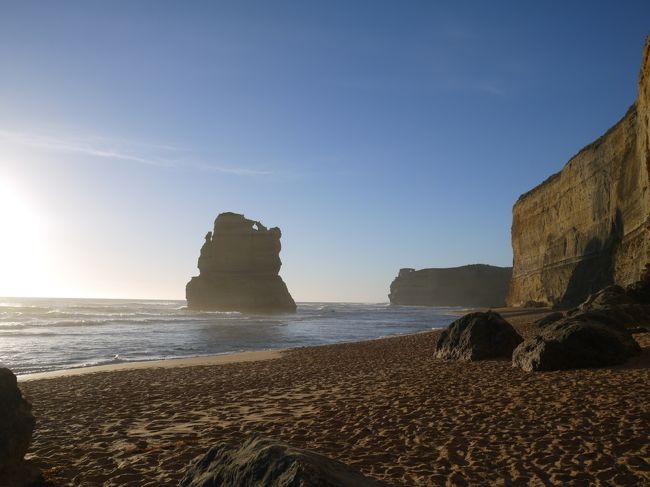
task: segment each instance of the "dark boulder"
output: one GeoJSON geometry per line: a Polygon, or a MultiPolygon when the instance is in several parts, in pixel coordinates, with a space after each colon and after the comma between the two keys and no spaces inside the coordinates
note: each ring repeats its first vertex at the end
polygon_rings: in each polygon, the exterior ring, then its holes
{"type": "Polygon", "coordinates": [[[641,275],[639,280],[633,284],[629,286],[626,290],[627,295],[634,299],[637,303],[646,304],[650,304],[650,264],[646,264],[645,268],[641,275]]]}
{"type": "Polygon", "coordinates": [[[16,376],[8,369],[0,367],[0,485],[10,485],[16,487],[39,485],[42,480],[37,469],[24,460],[32,435],[35,424],[35,420],[31,412],[31,404],[24,399],[18,386],[16,376]]]}
{"type": "Polygon", "coordinates": [[[631,357],[640,352],[640,347],[626,328],[606,314],[593,312],[570,317],[548,326],[540,334],[525,341],[516,348],[512,357],[513,366],[528,371],[547,371],[609,366],[623,363],[631,357]]]}
{"type": "Polygon", "coordinates": [[[29,445],[35,424],[35,420],[31,412],[31,404],[24,399],[18,386],[16,377],[9,369],[1,368],[0,373],[0,472],[16,466],[22,462],[29,445]]]}
{"type": "Polygon", "coordinates": [[[581,304],[567,313],[568,316],[575,316],[593,313],[597,313],[599,317],[598,321],[613,321],[625,327],[631,328],[650,325],[650,304],[638,301],[635,296],[640,296],[643,286],[641,281],[627,289],[615,285],[607,287],[591,295],[581,304]],[[634,289],[637,291],[630,291],[634,289]]]}
{"type": "Polygon", "coordinates": [[[629,333],[633,334],[642,334],[650,332],[650,329],[649,329],[645,327],[636,327],[634,328],[628,328],[629,333]]]}
{"type": "Polygon", "coordinates": [[[523,341],[522,337],[517,333],[511,325],[496,312],[489,311],[487,312],[477,312],[468,314],[451,323],[448,328],[443,331],[438,340],[435,350],[435,357],[443,359],[469,361],[499,358],[510,358],[514,349],[523,341]]]}
{"type": "Polygon", "coordinates": [[[582,310],[603,308],[609,306],[616,306],[634,304],[636,303],[635,299],[631,297],[627,294],[625,289],[617,285],[612,285],[606,287],[599,291],[589,296],[578,308],[582,310]]]}
{"type": "Polygon", "coordinates": [[[564,313],[557,311],[549,314],[540,319],[535,322],[538,327],[542,328],[554,323],[564,318],[564,313]]]}
{"type": "Polygon", "coordinates": [[[378,487],[387,485],[379,481],[365,477],[357,470],[340,462],[310,451],[291,447],[275,440],[254,435],[238,448],[222,443],[211,448],[204,456],[197,458],[180,483],[180,487],[344,487],[378,487]]]}

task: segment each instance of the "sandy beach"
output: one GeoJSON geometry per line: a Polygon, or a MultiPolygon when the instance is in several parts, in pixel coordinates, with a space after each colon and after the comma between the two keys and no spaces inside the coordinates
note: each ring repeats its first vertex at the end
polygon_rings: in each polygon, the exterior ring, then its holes
{"type": "MultiPolygon", "coordinates": [[[[650,333],[635,335],[644,351],[625,366],[545,373],[528,373],[512,368],[509,360],[468,363],[446,362],[431,358],[438,331],[363,342],[231,356],[119,366],[99,371],[84,369],[21,380],[20,387],[32,403],[38,425],[28,454],[57,485],[176,485],[191,461],[219,441],[238,442],[251,433],[263,433],[299,447],[309,448],[358,467],[366,475],[404,486],[459,485],[650,485],[650,333]]],[[[520,310],[503,314],[526,337],[535,331],[532,322],[545,314],[539,310],[520,310]]]]}

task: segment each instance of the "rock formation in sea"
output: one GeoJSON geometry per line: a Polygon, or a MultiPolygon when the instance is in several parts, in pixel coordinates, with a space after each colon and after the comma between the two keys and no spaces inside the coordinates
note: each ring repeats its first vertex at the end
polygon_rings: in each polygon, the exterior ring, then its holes
{"type": "Polygon", "coordinates": [[[625,286],[637,281],[650,257],[650,37],[646,40],[638,85],[638,97],[622,119],[599,138],[570,159],[561,171],[519,198],[513,208],[512,243],[514,258],[513,276],[507,300],[509,305],[518,306],[533,302],[563,307],[574,306],[596,291],[613,284],[625,286]]]}
{"type": "Polygon", "coordinates": [[[252,486],[279,487],[341,487],[345,486],[366,487],[376,487],[387,486],[382,482],[363,476],[359,471],[352,467],[314,452],[296,448],[275,440],[259,436],[252,436],[239,447],[233,447],[225,443],[214,446],[204,456],[197,458],[180,483],[180,487],[229,487],[252,486]]]}
{"type": "Polygon", "coordinates": [[[24,399],[18,386],[16,376],[8,369],[0,367],[0,486],[29,487],[43,485],[43,480],[38,469],[29,462],[25,461],[24,457],[30,443],[35,424],[35,419],[31,412],[31,404],[24,399]]]}
{"type": "Polygon", "coordinates": [[[219,214],[215,221],[213,231],[207,234],[198,259],[199,276],[193,277],[186,287],[186,296],[189,309],[229,311],[260,312],[295,312],[296,305],[279,273],[281,262],[279,255],[281,232],[277,227],[268,229],[258,221],[249,220],[240,214],[227,212],[219,214]]]}
{"type": "Polygon", "coordinates": [[[434,353],[434,357],[449,360],[472,361],[480,360],[502,358],[510,359],[515,348],[524,340],[507,321],[495,311],[470,313],[454,321],[441,334],[437,341],[434,353]]]}
{"type": "Polygon", "coordinates": [[[399,274],[391,284],[389,298],[392,304],[403,305],[442,306],[500,307],[504,305],[508,287],[511,277],[512,269],[508,267],[500,267],[478,264],[452,268],[434,268],[417,270],[409,268],[400,269],[399,274]]]}

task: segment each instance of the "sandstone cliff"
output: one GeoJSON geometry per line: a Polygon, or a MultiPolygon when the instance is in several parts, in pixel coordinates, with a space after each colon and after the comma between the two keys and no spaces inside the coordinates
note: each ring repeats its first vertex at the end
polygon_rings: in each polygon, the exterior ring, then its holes
{"type": "Polygon", "coordinates": [[[401,269],[399,274],[391,284],[389,297],[391,304],[406,305],[494,307],[503,306],[511,275],[513,269],[479,264],[452,268],[428,269],[416,270],[408,268],[401,269]]]}
{"type": "Polygon", "coordinates": [[[514,260],[513,276],[507,300],[510,305],[523,305],[531,301],[549,305],[569,306],[579,303],[589,295],[610,284],[629,285],[639,279],[646,263],[650,261],[650,195],[648,191],[650,158],[649,136],[650,92],[650,36],[646,41],[639,80],[638,97],[622,119],[601,137],[574,156],[561,171],[518,199],[513,209],[512,240],[514,260]]]}
{"type": "Polygon", "coordinates": [[[247,219],[242,214],[222,213],[215,220],[213,232],[208,232],[201,250],[198,265],[201,275],[192,278],[186,287],[186,296],[189,308],[208,310],[261,312],[294,312],[296,305],[282,279],[278,274],[281,266],[281,261],[279,256],[281,232],[277,227],[268,229],[259,222],[247,219]]]}

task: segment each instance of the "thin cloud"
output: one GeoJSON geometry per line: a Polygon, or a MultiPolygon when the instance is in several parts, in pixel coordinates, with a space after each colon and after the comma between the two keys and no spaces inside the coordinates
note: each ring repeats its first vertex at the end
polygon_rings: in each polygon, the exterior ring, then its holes
{"type": "Polygon", "coordinates": [[[167,145],[151,145],[122,140],[90,136],[84,137],[56,136],[12,131],[0,129],[0,143],[5,143],[58,152],[82,154],[97,158],[118,160],[152,166],[169,168],[185,166],[208,171],[239,176],[264,176],[271,175],[272,171],[264,171],[241,167],[234,167],[183,160],[182,154],[183,150],[167,145]]]}
{"type": "Polygon", "coordinates": [[[195,164],[195,168],[196,167],[203,170],[223,173],[236,175],[241,176],[265,176],[273,174],[273,172],[243,168],[233,167],[229,167],[217,165],[207,164],[195,164]]]}
{"type": "Polygon", "coordinates": [[[75,153],[89,155],[94,157],[116,159],[150,165],[168,167],[174,164],[170,161],[151,157],[147,157],[133,153],[117,149],[107,147],[106,139],[93,138],[70,138],[29,133],[0,130],[0,140],[7,143],[60,152],[75,153]]]}

